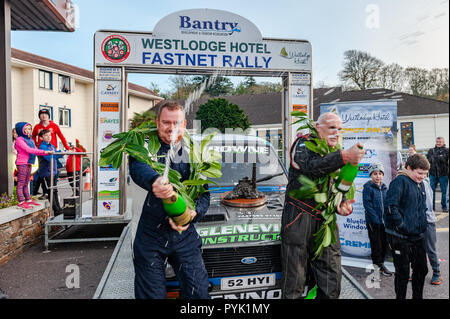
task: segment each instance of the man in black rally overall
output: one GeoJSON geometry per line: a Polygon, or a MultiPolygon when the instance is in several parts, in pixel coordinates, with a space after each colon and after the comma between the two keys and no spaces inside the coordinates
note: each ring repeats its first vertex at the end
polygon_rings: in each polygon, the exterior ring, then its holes
{"type": "MultiPolygon", "coordinates": [[[[358,147],[359,143],[346,150],[339,150],[322,156],[306,148],[304,142],[308,140],[308,136],[301,136],[295,140],[291,148],[290,155],[289,181],[287,186],[285,202],[282,218],[282,228],[281,232],[282,244],[281,252],[282,260],[282,297],[288,299],[300,299],[303,295],[308,272],[311,271],[317,285],[317,298],[338,298],[340,293],[341,274],[341,258],[339,236],[337,227],[336,234],[337,242],[325,248],[321,257],[313,261],[314,251],[314,235],[319,229],[323,220],[319,211],[314,211],[317,204],[313,199],[299,200],[289,196],[289,192],[302,186],[298,179],[299,175],[304,175],[312,180],[326,176],[344,166],[347,161],[354,165],[358,164],[364,155],[364,151],[358,147]]],[[[339,140],[339,136],[342,129],[342,121],[339,116],[333,113],[323,113],[315,125],[320,138],[324,138],[329,146],[336,146],[339,140]]],[[[353,200],[348,200],[344,198],[341,204],[337,209],[337,213],[344,216],[351,214],[353,200]]]]}
{"type": "MultiPolygon", "coordinates": [[[[210,203],[210,193],[206,192],[200,195],[196,202],[196,211],[191,210],[191,223],[185,226],[178,226],[166,214],[161,199],[169,197],[174,189],[172,185],[163,181],[164,177],[159,175],[153,168],[146,164],[130,157],[130,175],[135,183],[148,191],[143,207],[136,234],[133,249],[135,277],[134,285],[136,299],[166,299],[166,261],[171,264],[176,274],[180,284],[182,298],[189,299],[210,299],[208,289],[209,285],[207,272],[202,258],[201,249],[202,241],[192,224],[198,221],[205,215],[210,203]]],[[[159,104],[159,112],[157,120],[158,136],[160,143],[160,148],[157,154],[161,163],[165,161],[165,156],[169,150],[173,129],[178,125],[178,135],[175,143],[178,148],[170,167],[180,173],[183,180],[189,179],[190,169],[188,150],[182,140],[186,125],[185,115],[182,107],[178,103],[166,100],[159,104]]],[[[203,186],[208,189],[207,185],[203,186]]]]}

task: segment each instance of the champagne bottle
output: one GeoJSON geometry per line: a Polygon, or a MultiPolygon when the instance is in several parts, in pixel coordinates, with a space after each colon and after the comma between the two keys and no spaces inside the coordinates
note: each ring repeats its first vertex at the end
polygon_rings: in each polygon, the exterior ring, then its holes
{"type": "Polygon", "coordinates": [[[190,211],[183,197],[176,192],[174,190],[171,195],[167,198],[163,199],[163,206],[168,216],[173,219],[176,225],[184,226],[190,223],[191,219],[190,211]]]}
{"type": "MultiPolygon", "coordinates": [[[[357,175],[358,171],[358,163],[357,165],[353,165],[349,162],[347,162],[343,168],[341,168],[339,175],[335,183],[335,187],[340,191],[346,193],[350,188],[353,182],[357,175]]],[[[363,149],[363,147],[358,145],[359,149],[363,149]]]]}

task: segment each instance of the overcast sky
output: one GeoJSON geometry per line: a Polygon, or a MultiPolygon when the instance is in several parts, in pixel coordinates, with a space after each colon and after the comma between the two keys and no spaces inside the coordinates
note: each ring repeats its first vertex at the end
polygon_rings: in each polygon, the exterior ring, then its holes
{"type": "MultiPolygon", "coordinates": [[[[321,0],[314,1],[306,0],[229,0],[225,1],[207,0],[192,0],[188,1],[170,0],[159,1],[141,0],[120,1],[116,0],[71,0],[77,7],[79,15],[77,30],[72,33],[59,32],[13,31],[11,38],[12,47],[87,69],[93,70],[93,38],[95,31],[102,29],[141,31],[152,31],[156,23],[165,16],[173,12],[186,9],[205,8],[225,10],[243,16],[255,24],[260,30],[263,37],[294,39],[305,39],[311,42],[313,50],[313,83],[321,82],[333,86],[339,83],[337,74],[342,68],[344,50],[352,49],[363,50],[387,63],[396,62],[404,67],[413,66],[429,69],[449,66],[449,0],[321,0]]],[[[136,75],[130,77],[130,81],[147,87],[150,82],[156,82],[164,92],[171,88],[168,76],[158,75],[136,75]]]]}

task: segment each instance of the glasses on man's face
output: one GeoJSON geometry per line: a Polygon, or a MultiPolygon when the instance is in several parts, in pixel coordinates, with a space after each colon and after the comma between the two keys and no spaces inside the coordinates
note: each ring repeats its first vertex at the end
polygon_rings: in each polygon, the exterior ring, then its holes
{"type": "Polygon", "coordinates": [[[328,126],[328,130],[331,132],[334,132],[340,134],[343,132],[343,128],[342,127],[330,126],[329,128],[328,126]]]}

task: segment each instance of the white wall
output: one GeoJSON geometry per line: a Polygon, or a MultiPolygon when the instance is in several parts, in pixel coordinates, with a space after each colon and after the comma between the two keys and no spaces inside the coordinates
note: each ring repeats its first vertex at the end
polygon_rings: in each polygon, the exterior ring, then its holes
{"type": "MultiPolygon", "coordinates": [[[[53,106],[53,121],[60,126],[62,132],[68,142],[75,143],[75,139],[79,139],[81,144],[89,151],[93,151],[93,147],[94,85],[93,80],[80,77],[71,76],[71,94],[59,92],[59,74],[69,75],[55,70],[41,69],[53,72],[53,90],[39,88],[39,66],[29,65],[24,65],[14,62],[11,68],[12,96],[12,126],[14,127],[17,122],[24,121],[28,122],[34,126],[39,122],[38,114],[39,110],[39,105],[53,106]],[[71,127],[67,126],[59,125],[59,108],[65,107],[71,110],[71,127]]],[[[154,106],[154,101],[144,94],[137,92],[130,92],[130,107],[128,110],[128,117],[133,116],[134,112],[142,112],[154,106]]]]}
{"type": "Polygon", "coordinates": [[[127,114],[128,123],[128,125],[130,120],[134,117],[134,113],[142,113],[154,107],[154,105],[160,100],[155,101],[146,99],[140,96],[130,95],[129,96],[129,102],[127,114]]]}
{"type": "Polygon", "coordinates": [[[435,141],[436,137],[441,136],[445,139],[448,148],[450,143],[449,138],[449,114],[440,114],[438,115],[417,116],[399,117],[398,120],[398,127],[399,129],[397,143],[398,149],[401,149],[401,135],[400,130],[402,122],[413,122],[414,138],[414,143],[417,150],[427,149],[431,148],[435,146],[435,141]]]}

